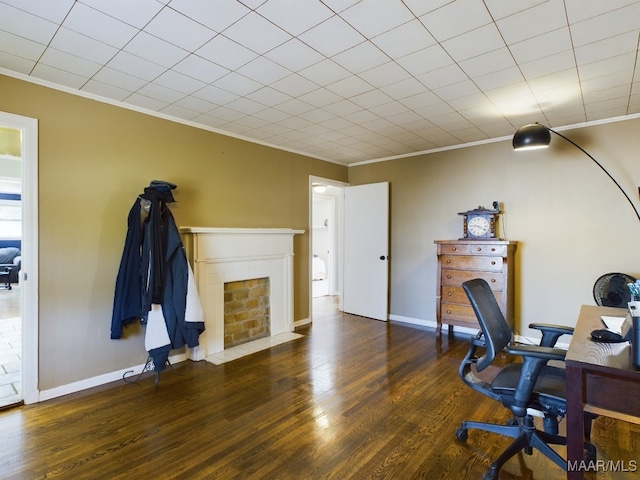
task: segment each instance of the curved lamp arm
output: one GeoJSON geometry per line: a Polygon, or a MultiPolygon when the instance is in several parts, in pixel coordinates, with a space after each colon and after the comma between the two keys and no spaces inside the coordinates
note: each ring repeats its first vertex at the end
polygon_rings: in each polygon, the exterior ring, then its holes
{"type": "Polygon", "coordinates": [[[516,132],[513,138],[513,147],[515,150],[536,148],[548,146],[550,139],[549,132],[551,132],[567,141],[580,150],[594,162],[611,180],[617,187],[624,196],[633,209],[639,222],[640,220],[640,214],[631,199],[620,185],[610,173],[591,155],[579,145],[569,138],[550,128],[537,123],[522,127],[516,132]]]}

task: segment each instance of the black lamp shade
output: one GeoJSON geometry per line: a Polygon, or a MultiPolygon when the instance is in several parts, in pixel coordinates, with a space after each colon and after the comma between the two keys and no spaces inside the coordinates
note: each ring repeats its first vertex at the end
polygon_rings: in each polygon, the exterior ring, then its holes
{"type": "Polygon", "coordinates": [[[526,125],[518,129],[514,135],[512,143],[514,150],[523,150],[547,147],[550,143],[551,137],[550,132],[548,128],[538,123],[526,125]]]}

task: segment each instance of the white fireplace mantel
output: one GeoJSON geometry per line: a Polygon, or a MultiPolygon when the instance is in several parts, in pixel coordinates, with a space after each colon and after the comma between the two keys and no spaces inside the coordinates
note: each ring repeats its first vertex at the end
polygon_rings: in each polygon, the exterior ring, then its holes
{"type": "Polygon", "coordinates": [[[305,230],[297,230],[286,228],[228,228],[206,227],[181,227],[180,231],[188,258],[193,268],[205,316],[205,331],[200,337],[200,346],[187,352],[191,360],[201,360],[224,350],[224,283],[266,277],[270,280],[270,333],[272,337],[287,332],[294,331],[293,312],[293,240],[294,234],[303,234],[305,230]]]}

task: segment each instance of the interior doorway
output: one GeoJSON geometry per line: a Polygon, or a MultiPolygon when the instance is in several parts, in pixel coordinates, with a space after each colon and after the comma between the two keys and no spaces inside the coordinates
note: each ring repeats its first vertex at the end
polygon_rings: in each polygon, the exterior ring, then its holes
{"type": "Polygon", "coordinates": [[[340,306],[342,279],[343,200],[345,183],[323,178],[311,176],[310,181],[310,218],[311,264],[310,268],[311,276],[310,282],[311,286],[310,290],[311,320],[319,317],[320,311],[324,312],[328,304],[332,309],[340,306]]]}
{"type": "Polygon", "coordinates": [[[0,382],[0,408],[16,404],[37,402],[39,397],[37,377],[38,341],[38,263],[37,259],[38,245],[38,179],[38,125],[36,119],[0,112],[0,205],[4,210],[4,216],[0,221],[5,221],[0,240],[6,241],[8,246],[18,250],[20,254],[2,271],[7,271],[5,287],[0,293],[5,294],[0,300],[2,304],[0,308],[4,327],[3,351],[0,351],[0,374],[4,377],[0,382]]]}

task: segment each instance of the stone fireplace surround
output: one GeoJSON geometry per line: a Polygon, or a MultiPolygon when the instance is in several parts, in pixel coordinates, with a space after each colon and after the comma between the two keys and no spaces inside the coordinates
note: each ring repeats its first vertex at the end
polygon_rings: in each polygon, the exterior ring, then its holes
{"type": "Polygon", "coordinates": [[[298,337],[293,331],[293,236],[305,231],[282,228],[227,228],[205,227],[181,227],[180,231],[188,258],[193,268],[205,317],[205,331],[200,337],[200,346],[187,350],[187,357],[195,361],[205,359],[214,363],[221,363],[298,337]],[[270,279],[270,336],[225,350],[224,345],[224,283],[265,277],[270,279]]]}

